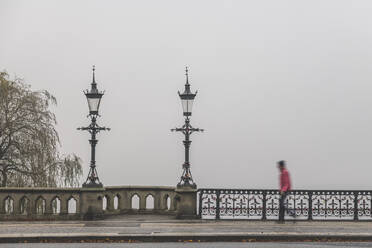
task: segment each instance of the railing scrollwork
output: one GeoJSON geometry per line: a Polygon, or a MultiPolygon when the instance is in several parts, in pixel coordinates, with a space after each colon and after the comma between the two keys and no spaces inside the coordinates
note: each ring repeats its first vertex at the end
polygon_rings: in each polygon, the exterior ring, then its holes
{"type": "MultiPolygon", "coordinates": [[[[371,210],[372,202],[372,198],[371,191],[353,191],[307,190],[294,190],[289,192],[285,202],[287,208],[290,212],[294,212],[297,220],[352,220],[356,221],[361,220],[372,220],[371,210]]],[[[236,219],[259,220],[277,220],[279,213],[279,203],[280,195],[278,190],[231,189],[199,189],[199,214],[202,219],[236,219]]],[[[287,212],[285,219],[294,219],[287,212]]]]}

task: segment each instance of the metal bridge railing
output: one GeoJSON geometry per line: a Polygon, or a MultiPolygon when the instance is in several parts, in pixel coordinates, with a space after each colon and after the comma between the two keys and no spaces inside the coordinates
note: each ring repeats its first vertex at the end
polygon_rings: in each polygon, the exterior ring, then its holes
{"type": "MultiPolygon", "coordinates": [[[[346,220],[358,221],[367,220],[372,221],[371,209],[372,203],[372,191],[346,191],[342,190],[338,191],[330,190],[294,190],[289,192],[285,202],[288,210],[295,213],[295,217],[290,216],[286,213],[285,219],[308,220],[333,220],[348,221],[346,220]]],[[[235,219],[258,220],[278,220],[280,195],[278,190],[246,189],[198,189],[198,196],[199,216],[204,219],[235,219]]]]}

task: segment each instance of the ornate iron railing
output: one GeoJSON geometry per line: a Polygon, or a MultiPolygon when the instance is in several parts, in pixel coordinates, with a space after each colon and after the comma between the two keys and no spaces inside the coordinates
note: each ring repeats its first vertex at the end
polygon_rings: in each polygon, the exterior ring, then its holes
{"type": "MultiPolygon", "coordinates": [[[[294,190],[289,192],[285,202],[288,210],[295,213],[295,217],[290,216],[286,211],[285,219],[308,220],[367,220],[372,221],[371,207],[372,205],[372,191],[340,191],[318,190],[294,190]]],[[[277,220],[279,213],[279,201],[280,195],[278,190],[230,189],[198,189],[199,216],[204,219],[236,219],[259,220],[277,220]]]]}

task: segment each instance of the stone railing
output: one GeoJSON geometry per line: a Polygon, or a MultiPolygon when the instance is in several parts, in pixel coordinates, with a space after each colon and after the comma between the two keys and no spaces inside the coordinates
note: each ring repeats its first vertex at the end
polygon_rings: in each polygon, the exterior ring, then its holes
{"type": "Polygon", "coordinates": [[[170,214],[174,213],[177,207],[177,199],[175,189],[175,187],[151,186],[148,187],[144,186],[113,186],[111,187],[106,187],[102,201],[103,201],[103,206],[104,214],[127,213],[147,213],[170,214]]]}
{"type": "Polygon", "coordinates": [[[0,219],[38,219],[75,219],[80,216],[81,208],[81,188],[0,188],[0,219]]]}
{"type": "Polygon", "coordinates": [[[39,220],[78,219],[86,218],[89,219],[102,217],[106,215],[144,213],[165,214],[176,215],[179,202],[181,198],[175,187],[147,186],[111,186],[113,187],[95,188],[0,188],[0,220],[39,220]]]}

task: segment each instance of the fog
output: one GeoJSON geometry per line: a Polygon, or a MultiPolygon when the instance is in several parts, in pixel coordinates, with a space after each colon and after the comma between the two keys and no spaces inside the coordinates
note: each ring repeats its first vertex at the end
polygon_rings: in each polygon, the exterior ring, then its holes
{"type": "Polygon", "coordinates": [[[89,87],[92,80],[92,65],[96,65],[96,77],[99,90],[106,90],[101,103],[99,124],[113,129],[109,132],[103,132],[98,135],[97,162],[100,179],[106,185],[176,185],[181,174],[184,158],[183,135],[169,130],[183,125],[182,107],[176,91],[184,89],[186,64],[190,67],[190,81],[192,91],[198,90],[191,120],[192,126],[206,129],[204,133],[194,133],[191,138],[191,170],[198,187],[245,188],[278,188],[278,173],[275,162],[283,159],[287,161],[294,187],[298,189],[372,189],[372,1],[315,0],[309,1],[258,1],[177,1],[173,0],[143,1],[34,1],[0,0],[0,70],[6,70],[12,77],[19,76],[36,90],[46,89],[57,97],[58,104],[53,110],[57,115],[62,154],[75,153],[84,160],[84,180],[88,171],[90,155],[89,134],[75,129],[89,124],[88,109],[83,91],[89,87]]]}

